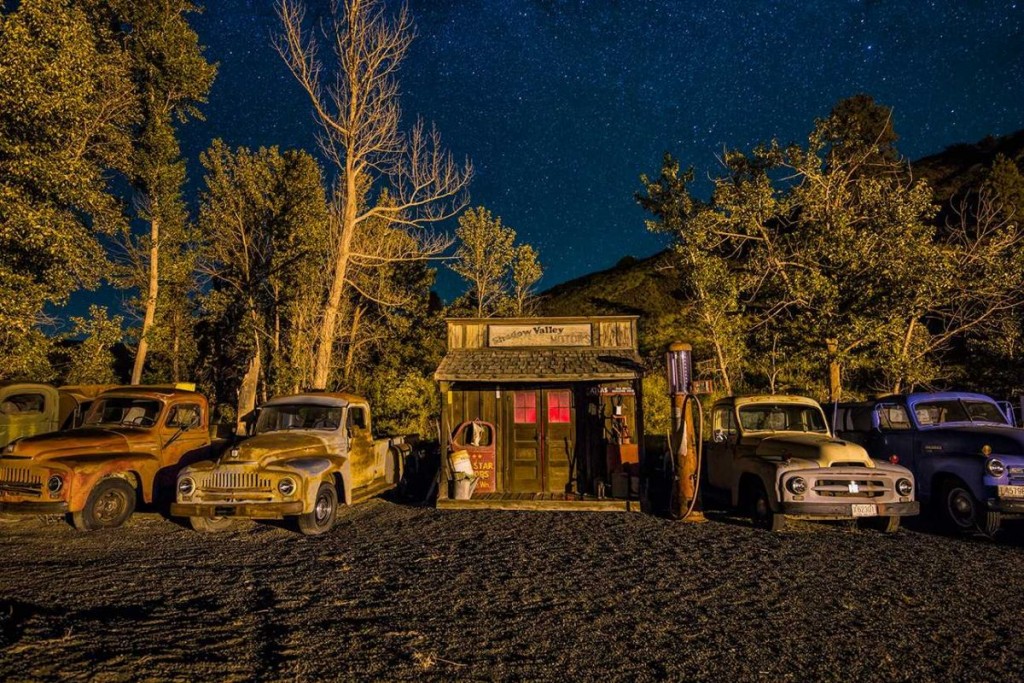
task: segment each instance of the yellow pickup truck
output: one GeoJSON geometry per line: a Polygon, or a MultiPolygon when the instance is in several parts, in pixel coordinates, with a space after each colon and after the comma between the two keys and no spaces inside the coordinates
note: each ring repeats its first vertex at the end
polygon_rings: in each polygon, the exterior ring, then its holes
{"type": "Polygon", "coordinates": [[[183,470],[178,477],[176,502],[171,507],[171,515],[188,518],[196,531],[215,532],[230,528],[236,519],[297,519],[299,531],[308,535],[322,534],[334,527],[339,504],[353,504],[382,492],[400,482],[404,460],[410,448],[403,437],[373,439],[369,405],[363,397],[345,393],[314,392],[275,398],[260,406],[249,438],[224,452],[218,459],[199,462],[183,470]]]}
{"type": "Polygon", "coordinates": [[[732,505],[746,510],[756,524],[775,531],[783,528],[786,516],[815,520],[863,520],[889,533],[897,531],[902,516],[919,514],[919,503],[914,500],[915,487],[913,474],[905,467],[871,459],[864,448],[854,443],[835,438],[830,432],[820,405],[812,399],[796,396],[765,395],[744,397],[729,397],[716,402],[712,410],[712,440],[705,445],[708,484],[728,492],[732,505]]]}
{"type": "Polygon", "coordinates": [[[12,514],[68,514],[77,530],[88,531],[119,526],[131,516],[138,502],[150,503],[158,499],[161,493],[172,489],[178,469],[190,460],[208,457],[211,442],[208,430],[208,405],[205,397],[193,391],[171,388],[147,387],[122,387],[101,393],[93,402],[79,428],[21,438],[7,445],[0,455],[0,512],[12,514]]]}

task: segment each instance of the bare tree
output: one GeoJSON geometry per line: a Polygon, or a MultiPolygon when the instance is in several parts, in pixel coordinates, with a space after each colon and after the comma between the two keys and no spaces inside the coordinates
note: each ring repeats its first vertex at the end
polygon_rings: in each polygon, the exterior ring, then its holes
{"type": "MultiPolygon", "coordinates": [[[[342,301],[350,284],[349,269],[359,225],[376,218],[411,230],[455,216],[469,201],[464,193],[473,172],[469,160],[460,165],[442,148],[439,133],[419,121],[407,135],[399,130],[401,114],[397,73],[414,35],[411,17],[404,7],[393,19],[386,16],[382,0],[341,0],[333,5],[331,25],[323,28],[336,64],[329,73],[319,55],[321,43],[304,25],[305,8],[296,0],[280,0],[276,7],[284,29],[276,42],[277,50],[310,99],[321,133],[319,141],[323,151],[339,170],[339,182],[335,189],[337,227],[327,293],[320,321],[313,376],[314,386],[328,385],[342,301]],[[373,202],[371,194],[377,186],[389,189],[390,202],[373,202]]],[[[413,259],[438,255],[420,253],[413,259]]]]}

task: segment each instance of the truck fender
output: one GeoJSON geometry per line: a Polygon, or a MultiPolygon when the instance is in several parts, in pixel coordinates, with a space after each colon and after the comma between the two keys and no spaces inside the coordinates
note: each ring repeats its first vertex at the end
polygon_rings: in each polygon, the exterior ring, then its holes
{"type": "Polygon", "coordinates": [[[106,455],[101,458],[96,457],[85,459],[54,460],[54,463],[66,467],[68,471],[68,496],[67,500],[69,512],[79,512],[84,508],[90,494],[95,486],[104,479],[112,477],[122,478],[129,482],[140,495],[141,500],[148,503],[152,501],[153,493],[153,482],[160,463],[154,456],[135,453],[119,455],[106,455]]]}
{"type": "Polygon", "coordinates": [[[961,480],[979,500],[984,499],[984,462],[981,456],[976,454],[962,454],[948,453],[937,457],[933,456],[919,460],[918,473],[915,479],[919,497],[932,498],[938,491],[943,479],[954,478],[961,480]]]}

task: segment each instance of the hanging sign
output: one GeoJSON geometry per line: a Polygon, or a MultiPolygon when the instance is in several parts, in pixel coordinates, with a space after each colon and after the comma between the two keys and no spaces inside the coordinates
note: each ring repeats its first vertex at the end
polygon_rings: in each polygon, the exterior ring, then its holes
{"type": "Polygon", "coordinates": [[[525,347],[548,346],[590,346],[592,342],[591,324],[548,324],[526,325],[503,325],[493,324],[488,326],[488,343],[490,347],[525,347]]]}

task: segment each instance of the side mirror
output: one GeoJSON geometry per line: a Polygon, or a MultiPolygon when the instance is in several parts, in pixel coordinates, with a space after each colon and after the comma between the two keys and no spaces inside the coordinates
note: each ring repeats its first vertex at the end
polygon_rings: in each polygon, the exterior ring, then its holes
{"type": "Polygon", "coordinates": [[[727,440],[727,436],[724,430],[719,429],[714,431],[713,436],[713,441],[716,443],[725,443],[727,440]]]}

